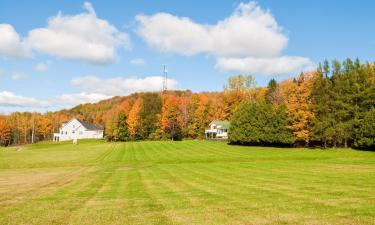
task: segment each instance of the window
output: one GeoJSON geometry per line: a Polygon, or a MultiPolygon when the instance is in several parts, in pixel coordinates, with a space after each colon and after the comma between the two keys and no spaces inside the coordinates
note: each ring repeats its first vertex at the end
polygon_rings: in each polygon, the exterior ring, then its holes
{"type": "Polygon", "coordinates": [[[72,133],[74,134],[75,132],[73,129],[72,133]]]}
{"type": "Polygon", "coordinates": [[[65,131],[65,135],[67,135],[67,131],[65,131]]]}

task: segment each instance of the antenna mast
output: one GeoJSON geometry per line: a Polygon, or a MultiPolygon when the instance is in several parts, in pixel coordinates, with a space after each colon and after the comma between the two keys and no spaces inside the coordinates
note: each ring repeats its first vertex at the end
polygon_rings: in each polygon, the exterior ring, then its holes
{"type": "Polygon", "coordinates": [[[164,64],[163,67],[163,75],[164,73],[163,82],[163,89],[162,87],[163,92],[167,90],[167,76],[168,72],[167,69],[167,65],[164,64]]]}

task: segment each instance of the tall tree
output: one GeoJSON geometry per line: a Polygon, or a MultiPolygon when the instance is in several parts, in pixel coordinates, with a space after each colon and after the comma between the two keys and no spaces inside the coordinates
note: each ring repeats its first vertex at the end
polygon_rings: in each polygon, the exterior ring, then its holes
{"type": "Polygon", "coordinates": [[[311,139],[311,122],[314,116],[314,115],[311,109],[311,91],[313,78],[315,75],[315,73],[301,73],[296,79],[290,80],[285,81],[280,84],[280,90],[285,101],[286,110],[289,120],[289,124],[288,128],[293,132],[296,142],[306,145],[308,145],[311,139]]]}
{"type": "Polygon", "coordinates": [[[375,108],[373,108],[367,112],[362,120],[360,124],[360,128],[358,134],[357,146],[359,147],[368,148],[375,148],[375,108]]]}
{"type": "Polygon", "coordinates": [[[278,105],[282,103],[282,97],[280,91],[279,86],[276,80],[272,78],[268,84],[268,85],[265,97],[267,103],[274,104],[274,105],[278,105]]]}
{"type": "Polygon", "coordinates": [[[142,137],[140,133],[141,126],[142,124],[140,114],[141,111],[143,106],[143,102],[141,98],[138,98],[133,105],[132,108],[129,113],[127,120],[128,131],[131,137],[135,139],[139,139],[142,137]]]}
{"type": "Polygon", "coordinates": [[[124,112],[120,112],[118,115],[117,119],[116,123],[117,122],[118,137],[119,141],[127,141],[129,139],[129,135],[127,127],[127,125],[126,120],[127,122],[126,114],[124,112]]]}
{"type": "Polygon", "coordinates": [[[312,130],[314,139],[323,143],[324,147],[327,147],[328,141],[331,139],[332,135],[333,113],[332,115],[332,100],[331,96],[332,92],[332,83],[328,76],[328,68],[325,62],[324,70],[320,65],[316,73],[316,75],[313,81],[312,93],[312,110],[315,116],[312,122],[312,130]]]}
{"type": "Polygon", "coordinates": [[[182,137],[181,116],[181,114],[178,106],[179,104],[178,98],[170,95],[165,97],[164,104],[162,109],[161,120],[161,128],[163,132],[165,137],[169,138],[172,140],[180,140],[182,137]]]}
{"type": "Polygon", "coordinates": [[[0,118],[0,146],[6,146],[10,144],[11,136],[11,128],[8,122],[5,118],[1,117],[0,118]]]}
{"type": "Polygon", "coordinates": [[[160,95],[157,93],[146,93],[141,97],[143,102],[142,107],[140,113],[140,122],[142,123],[140,126],[139,133],[140,131],[140,136],[142,139],[146,139],[156,132],[158,121],[158,116],[161,112],[162,104],[160,95]]]}

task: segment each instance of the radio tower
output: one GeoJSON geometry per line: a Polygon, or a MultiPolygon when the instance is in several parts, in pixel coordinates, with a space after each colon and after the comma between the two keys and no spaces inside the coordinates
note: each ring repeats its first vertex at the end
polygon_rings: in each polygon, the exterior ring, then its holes
{"type": "Polygon", "coordinates": [[[167,78],[168,70],[167,72],[167,67],[164,63],[163,68],[163,76],[164,74],[163,81],[163,89],[162,89],[164,93],[167,89],[167,78]]]}

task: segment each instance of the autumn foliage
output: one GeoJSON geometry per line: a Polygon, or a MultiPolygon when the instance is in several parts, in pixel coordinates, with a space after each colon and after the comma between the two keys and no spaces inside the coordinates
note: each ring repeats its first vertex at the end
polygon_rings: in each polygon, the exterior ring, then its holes
{"type": "Polygon", "coordinates": [[[237,142],[256,142],[284,143],[302,146],[340,146],[369,147],[374,145],[373,126],[364,124],[373,121],[375,102],[375,65],[370,63],[362,64],[357,60],[352,62],[349,58],[342,63],[335,61],[331,63],[325,62],[315,71],[300,74],[296,77],[279,82],[272,78],[267,87],[257,87],[252,76],[237,75],[229,78],[228,83],[224,85],[224,90],[220,92],[211,92],[193,93],[189,91],[171,91],[148,93],[136,93],[128,96],[116,97],[93,104],[82,104],[71,109],[45,113],[16,112],[9,115],[0,117],[0,145],[31,143],[34,133],[34,141],[51,140],[54,134],[63,123],[74,117],[88,122],[105,126],[105,139],[110,141],[145,140],[158,140],[162,139],[179,140],[183,138],[204,138],[204,131],[212,120],[233,120],[232,128],[239,136],[247,134],[239,139],[231,138],[237,142]],[[233,117],[240,119],[238,126],[248,123],[248,128],[243,127],[239,130],[233,117]],[[269,121],[261,126],[262,121],[252,120],[255,115],[269,121]],[[254,131],[259,132],[260,142],[255,138],[254,131]],[[265,131],[269,128],[274,134],[273,138],[265,131]]]}

